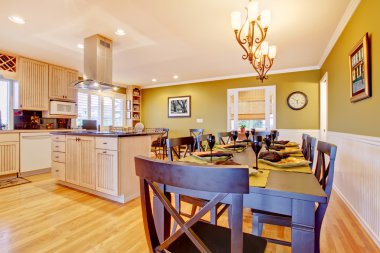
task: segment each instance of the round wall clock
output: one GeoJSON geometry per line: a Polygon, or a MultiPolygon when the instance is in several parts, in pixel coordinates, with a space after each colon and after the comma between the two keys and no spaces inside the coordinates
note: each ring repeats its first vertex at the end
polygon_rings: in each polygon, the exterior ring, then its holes
{"type": "Polygon", "coordinates": [[[287,99],[287,103],[290,108],[294,110],[300,110],[307,106],[308,100],[307,95],[304,93],[299,91],[295,91],[289,95],[287,99]]]}

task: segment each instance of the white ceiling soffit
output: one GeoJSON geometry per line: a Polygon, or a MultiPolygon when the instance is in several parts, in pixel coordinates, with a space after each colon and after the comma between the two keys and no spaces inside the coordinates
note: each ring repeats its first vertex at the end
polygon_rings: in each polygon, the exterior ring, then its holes
{"type": "MultiPolygon", "coordinates": [[[[193,80],[212,80],[254,75],[254,69],[246,62],[241,59],[243,52],[236,41],[230,25],[230,12],[237,10],[243,11],[248,0],[194,0],[190,1],[164,0],[159,1],[143,0],[136,1],[128,0],[66,0],[62,1],[42,0],[1,0],[0,26],[2,30],[0,37],[0,50],[8,51],[83,71],[83,51],[75,46],[79,43],[83,43],[83,38],[99,33],[114,41],[113,72],[114,82],[147,86],[162,84],[176,84],[194,82],[193,80]],[[26,19],[26,25],[16,25],[8,21],[9,15],[19,15],[26,19]],[[127,33],[122,37],[116,36],[114,32],[119,27],[127,33]],[[180,77],[176,80],[172,79],[174,74],[180,77]],[[152,82],[152,78],[157,78],[157,84],[152,82]]],[[[260,9],[270,9],[272,13],[272,20],[267,39],[278,47],[278,53],[271,74],[296,70],[317,69],[326,57],[334,44],[333,38],[339,29],[343,30],[344,26],[351,15],[347,15],[348,10],[354,10],[360,0],[260,0],[260,9]],[[348,19],[342,24],[343,19],[348,19]]]]}

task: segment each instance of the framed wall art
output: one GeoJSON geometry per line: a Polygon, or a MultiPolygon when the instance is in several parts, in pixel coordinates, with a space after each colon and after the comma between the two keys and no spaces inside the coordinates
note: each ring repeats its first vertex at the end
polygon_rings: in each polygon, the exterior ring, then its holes
{"type": "Polygon", "coordinates": [[[181,96],[179,97],[168,97],[168,116],[169,118],[182,117],[191,117],[191,96],[181,96]]]}
{"type": "Polygon", "coordinates": [[[369,48],[368,33],[366,33],[364,37],[356,44],[349,54],[350,79],[350,102],[356,102],[362,100],[371,96],[370,70],[369,53],[369,48]]]}

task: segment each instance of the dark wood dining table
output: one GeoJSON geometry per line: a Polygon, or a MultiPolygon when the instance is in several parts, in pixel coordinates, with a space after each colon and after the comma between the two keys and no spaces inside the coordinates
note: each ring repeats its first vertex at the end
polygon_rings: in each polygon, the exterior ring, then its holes
{"type": "MultiPolygon", "coordinates": [[[[269,175],[265,188],[254,187],[250,187],[250,193],[244,195],[243,199],[244,207],[291,216],[292,219],[291,232],[292,253],[312,253],[315,249],[315,231],[315,203],[326,203],[328,198],[313,174],[294,172],[276,171],[272,170],[269,175]]],[[[159,238],[161,242],[170,235],[170,222],[162,204],[154,198],[154,212],[156,223],[156,227],[159,232],[159,238]]],[[[255,156],[251,148],[247,148],[244,152],[234,154],[232,160],[237,163],[250,166],[255,165],[255,156]]],[[[199,196],[195,193],[167,185],[160,186],[164,192],[188,195],[209,199],[213,196],[199,196]]],[[[226,199],[222,201],[227,204],[230,200],[226,199]]]]}

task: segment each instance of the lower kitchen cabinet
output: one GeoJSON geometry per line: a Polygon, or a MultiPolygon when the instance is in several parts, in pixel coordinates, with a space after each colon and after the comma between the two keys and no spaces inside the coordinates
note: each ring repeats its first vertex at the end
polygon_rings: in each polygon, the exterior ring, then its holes
{"type": "Polygon", "coordinates": [[[53,177],[59,180],[65,181],[65,163],[56,162],[52,162],[52,166],[51,171],[52,177],[53,177]]]}
{"type": "Polygon", "coordinates": [[[95,189],[95,171],[94,156],[95,142],[94,137],[84,137],[66,136],[66,143],[66,180],[67,182],[82,186],[91,189],[95,189]]]}
{"type": "Polygon", "coordinates": [[[119,185],[118,180],[119,176],[118,175],[118,152],[116,151],[110,150],[96,149],[96,190],[100,192],[106,193],[111,195],[118,196],[118,189],[119,185]]]}
{"type": "Polygon", "coordinates": [[[19,172],[19,142],[0,142],[0,175],[3,175],[17,173],[19,172]]]}

